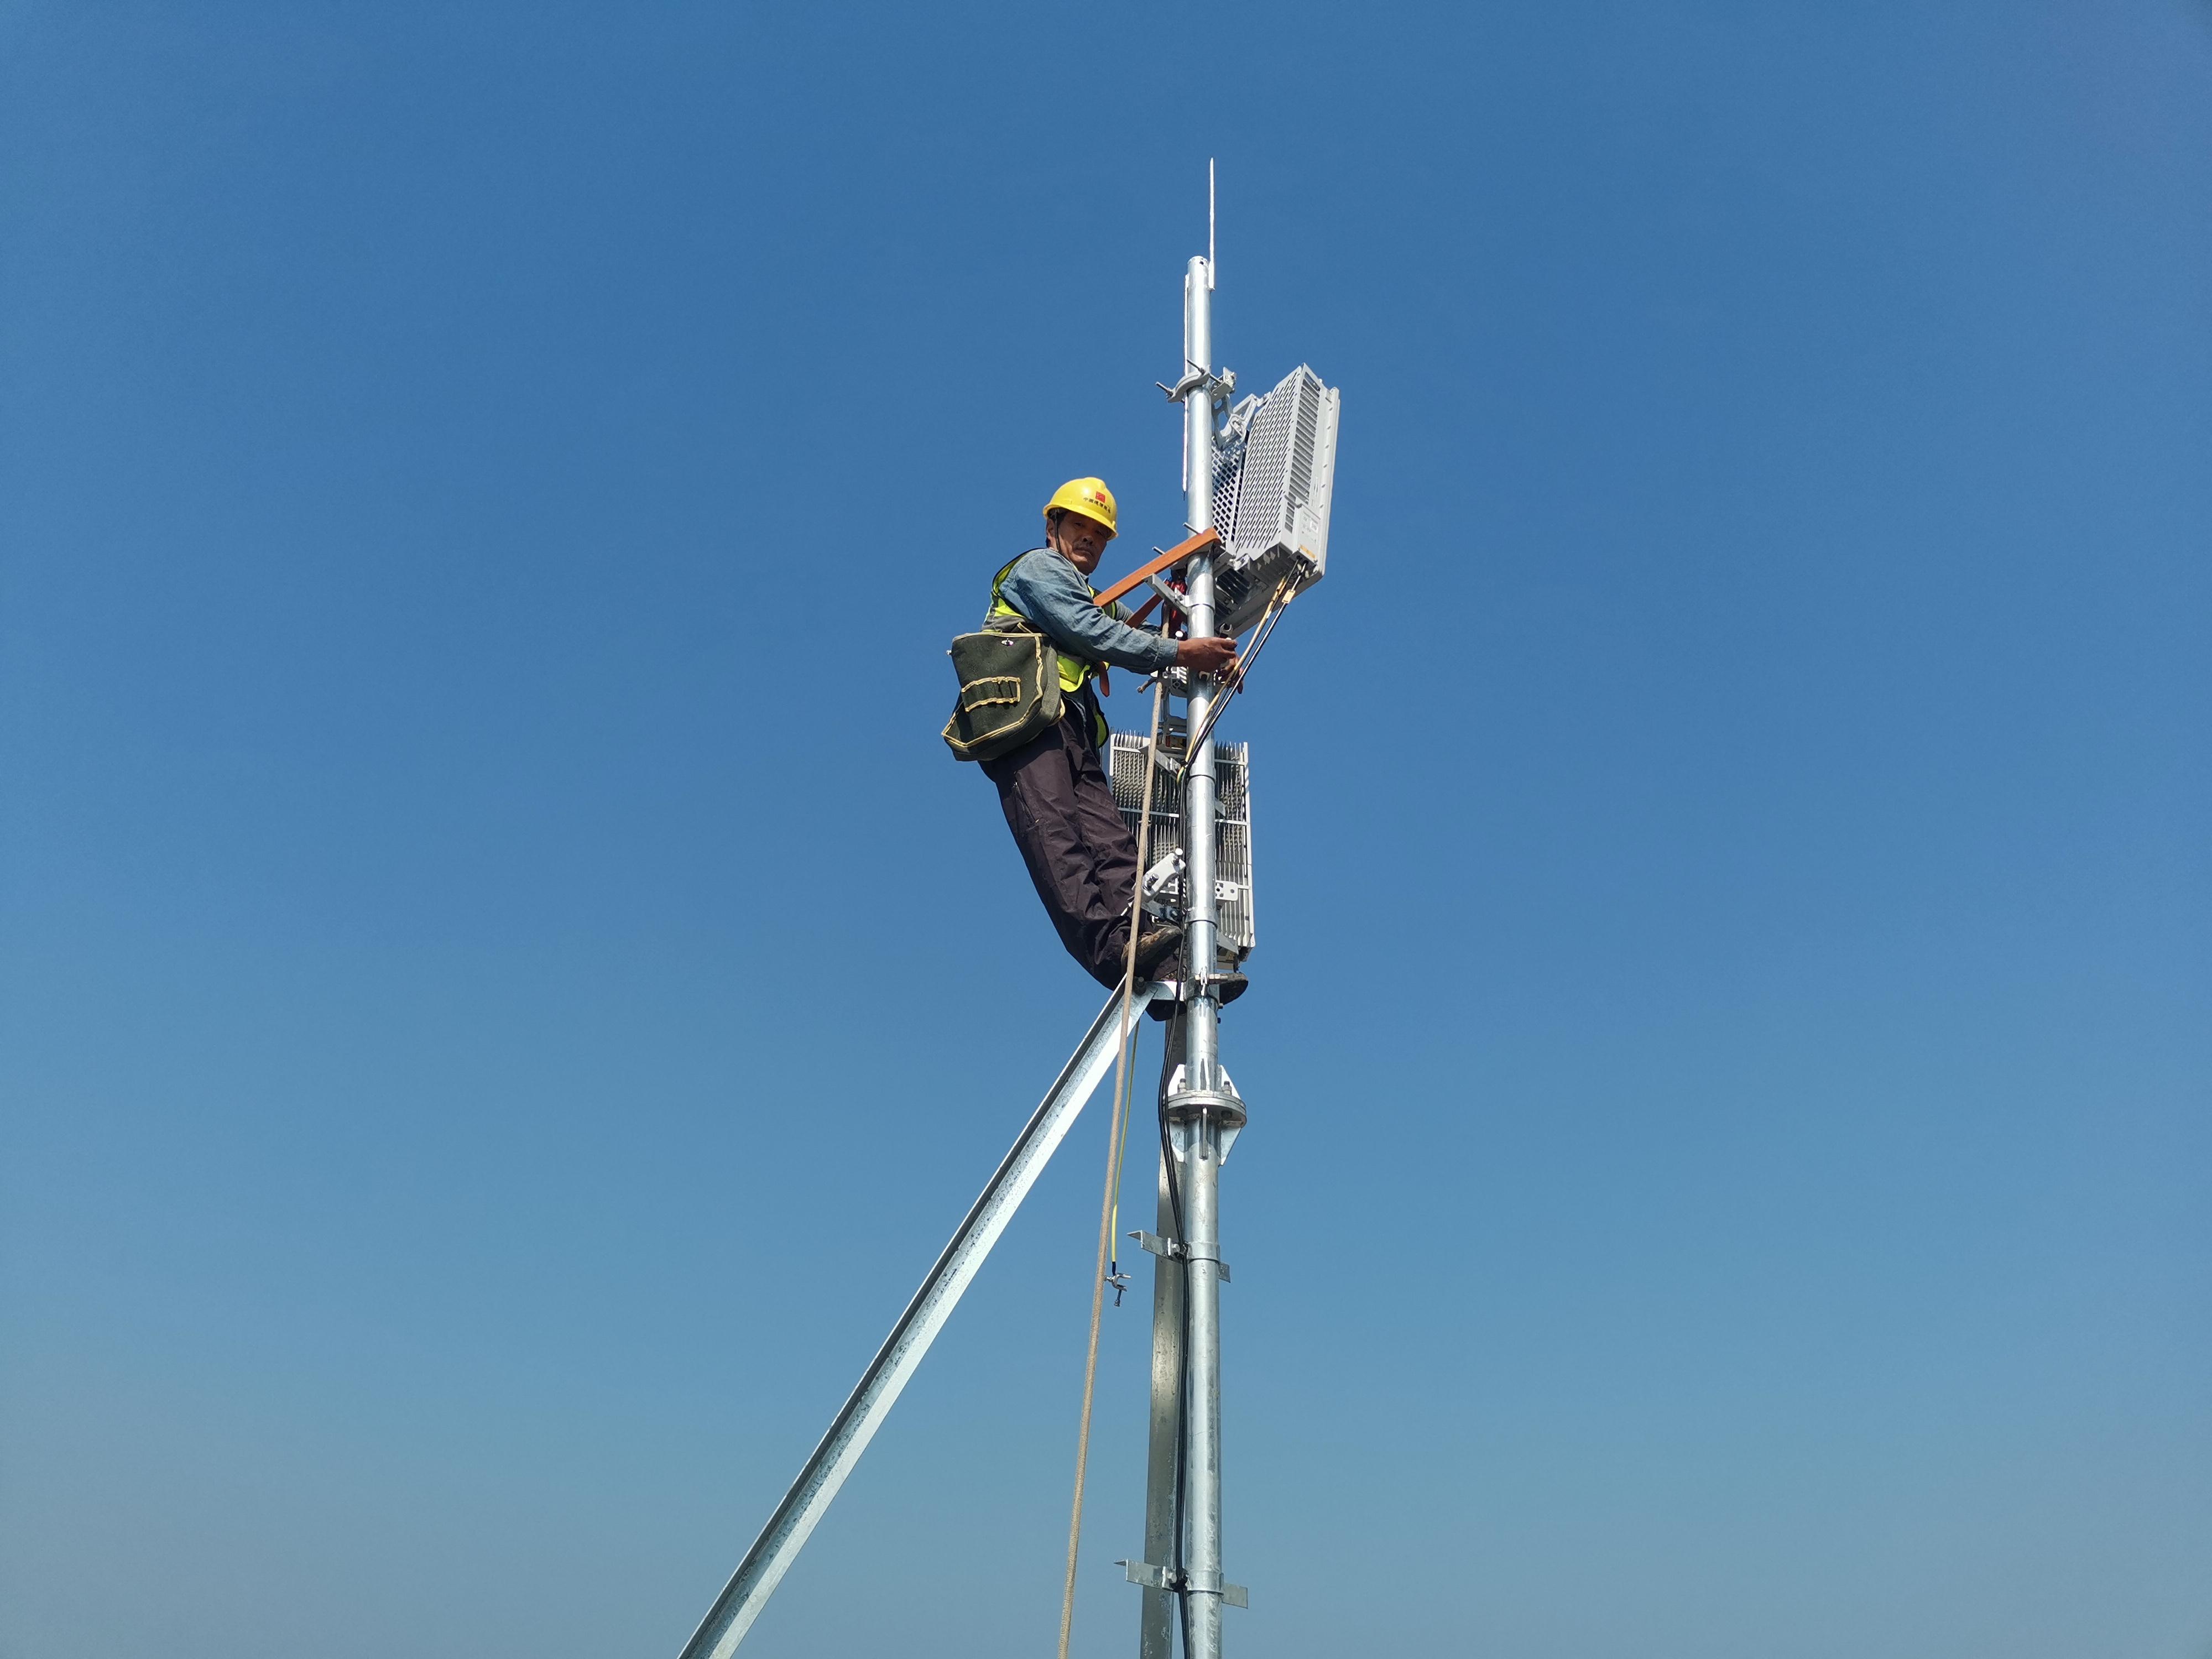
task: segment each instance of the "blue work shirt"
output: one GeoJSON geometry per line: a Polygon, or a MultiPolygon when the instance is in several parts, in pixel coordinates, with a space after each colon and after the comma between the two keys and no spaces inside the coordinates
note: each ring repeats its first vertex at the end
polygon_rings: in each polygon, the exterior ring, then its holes
{"type": "Polygon", "coordinates": [[[1015,562],[999,586],[1001,598],[1068,655],[1090,662],[1102,662],[1148,675],[1175,664],[1177,641],[1127,624],[1118,605],[1109,612],[1094,602],[1094,594],[1084,577],[1065,556],[1049,547],[1030,550],[1015,562]]]}

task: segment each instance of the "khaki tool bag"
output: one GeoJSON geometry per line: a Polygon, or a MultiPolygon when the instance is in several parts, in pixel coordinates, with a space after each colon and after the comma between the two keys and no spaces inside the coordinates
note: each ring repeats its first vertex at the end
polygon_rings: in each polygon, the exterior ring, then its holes
{"type": "Polygon", "coordinates": [[[983,631],[956,636],[950,652],[960,688],[955,708],[941,735],[956,757],[963,761],[988,761],[1019,747],[1050,727],[1061,715],[1061,697],[1057,652],[1052,642],[1022,617],[995,618],[983,631]]]}

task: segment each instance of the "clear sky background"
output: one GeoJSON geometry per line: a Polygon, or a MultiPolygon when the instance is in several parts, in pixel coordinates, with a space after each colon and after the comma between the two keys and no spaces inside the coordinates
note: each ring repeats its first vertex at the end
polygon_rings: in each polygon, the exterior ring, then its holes
{"type": "MultiPolygon", "coordinates": [[[[0,6],[0,883],[5,971],[0,1650],[9,1659],[672,1656],[1102,999],[1056,947],[983,781],[936,739],[953,688],[943,653],[1064,477],[1103,473],[1127,515],[1110,572],[1177,535],[1180,270],[1203,246],[1205,161],[1221,157],[1220,355],[1255,387],[1306,360],[1344,393],[1331,576],[1294,609],[1224,732],[1253,744],[1261,942],[1225,1048],[1255,1115],[1225,1182],[1227,1529],[1233,1653],[1567,1659],[2202,1659],[2212,1647],[2212,1261],[2206,610],[2212,595],[2212,9],[2190,4],[927,7],[39,3],[0,6]]],[[[1094,1110],[1032,1199],[746,1650],[776,1656],[1036,1656],[1053,1638],[1104,1127],[1094,1110]]],[[[1078,1652],[1126,1654],[1134,1636],[1147,1316],[1142,1292],[1108,1322],[1078,1652]]]]}

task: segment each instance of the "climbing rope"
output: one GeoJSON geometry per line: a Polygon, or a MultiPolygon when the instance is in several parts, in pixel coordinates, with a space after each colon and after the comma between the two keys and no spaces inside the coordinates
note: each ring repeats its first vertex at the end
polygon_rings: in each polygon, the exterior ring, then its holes
{"type": "Polygon", "coordinates": [[[1155,687],[1138,823],[1135,885],[1131,902],[1128,949],[1123,981],[1114,1109],[1109,1120],[1109,1143],[1088,1338],[1058,1651],[1059,1659],[1068,1659],[1103,1295],[1115,1261],[1113,1249],[1129,1094],[1127,1079],[1137,949],[1143,921],[1144,881],[1156,755],[1165,687],[1155,687]]]}

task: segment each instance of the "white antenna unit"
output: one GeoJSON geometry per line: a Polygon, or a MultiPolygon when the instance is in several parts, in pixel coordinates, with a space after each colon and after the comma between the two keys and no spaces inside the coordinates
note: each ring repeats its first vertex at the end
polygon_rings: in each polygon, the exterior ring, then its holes
{"type": "MultiPolygon", "coordinates": [[[[1255,941],[1247,744],[1215,742],[1218,782],[1215,878],[1218,946],[1241,960],[1251,952],[1255,941]]],[[[1134,732],[1115,732],[1110,738],[1110,785],[1123,820],[1136,833],[1146,768],[1146,738],[1134,732]]],[[[1149,856],[1157,859],[1182,851],[1182,784],[1164,769],[1154,771],[1149,856]]],[[[1166,747],[1173,752],[1176,739],[1165,732],[1166,747]]]]}
{"type": "Polygon", "coordinates": [[[1216,441],[1212,482],[1213,520],[1224,547],[1216,568],[1219,608],[1215,624],[1222,634],[1238,634],[1258,621],[1278,591],[1289,582],[1285,600],[1320,580],[1325,572],[1340,396],[1303,364],[1266,395],[1248,397],[1235,405],[1216,441]]]}

